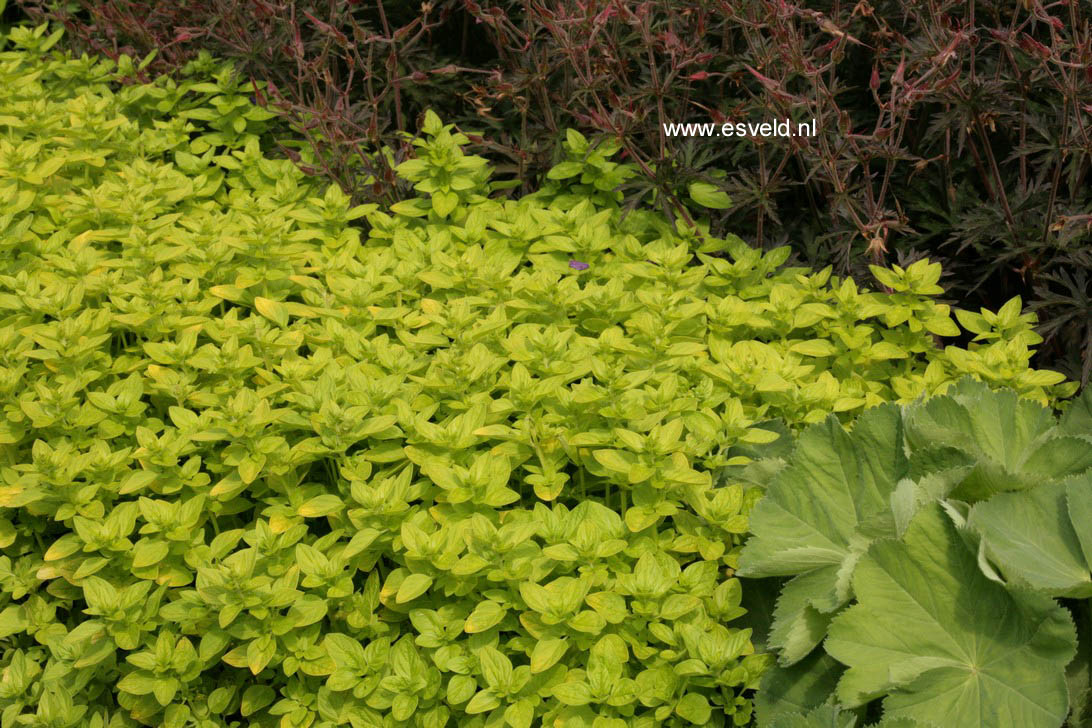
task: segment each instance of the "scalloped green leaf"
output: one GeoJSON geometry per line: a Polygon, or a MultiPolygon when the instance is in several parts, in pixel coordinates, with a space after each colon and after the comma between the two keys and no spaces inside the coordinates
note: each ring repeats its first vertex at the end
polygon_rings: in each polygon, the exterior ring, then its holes
{"type": "Polygon", "coordinates": [[[944,448],[953,460],[961,453],[974,467],[950,493],[951,497],[969,501],[983,500],[1001,492],[1027,489],[1084,472],[1092,468],[1092,449],[1088,442],[1058,427],[1050,410],[1035,402],[1018,397],[1014,391],[993,391],[986,384],[965,378],[948,391],[946,396],[933,398],[910,408],[906,417],[906,439],[912,449],[925,451],[944,448]]]}
{"type": "Polygon", "coordinates": [[[1083,475],[1060,482],[1048,483],[1029,490],[999,494],[972,507],[967,524],[981,535],[983,547],[990,560],[1006,578],[1052,595],[1079,598],[1092,597],[1092,576],[1088,549],[1092,544],[1092,475],[1083,475]]]}
{"type": "Polygon", "coordinates": [[[804,714],[832,700],[839,679],[844,671],[845,667],[821,650],[814,651],[800,661],[788,667],[776,665],[767,670],[755,695],[755,711],[759,726],[766,728],[785,714],[804,714]]]}
{"type": "Polygon", "coordinates": [[[891,511],[891,497],[909,468],[902,448],[900,411],[889,404],[866,411],[848,433],[834,416],[802,433],[790,464],[780,471],[750,516],[753,535],[742,549],[738,574],[746,577],[796,576],[780,599],[771,630],[771,645],[785,649],[780,659],[785,666],[801,659],[820,641],[828,616],[851,599],[850,580],[856,561],[875,537],[895,535],[895,523],[891,511]]]}
{"type": "Polygon", "coordinates": [[[858,706],[884,694],[885,716],[910,718],[939,725],[980,725],[1001,728],[1058,728],[1069,711],[1064,668],[1076,652],[1076,634],[1069,613],[1045,595],[1009,590],[980,573],[976,557],[938,503],[920,510],[901,540],[887,539],[875,542],[856,568],[852,585],[859,601],[833,620],[825,646],[828,653],[849,667],[838,684],[838,699],[848,706],[858,706]]]}

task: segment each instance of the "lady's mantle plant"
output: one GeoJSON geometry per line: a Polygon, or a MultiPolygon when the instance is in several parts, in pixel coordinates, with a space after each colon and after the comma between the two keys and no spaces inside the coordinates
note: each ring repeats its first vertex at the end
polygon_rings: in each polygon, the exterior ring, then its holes
{"type": "Polygon", "coordinates": [[[986,728],[1057,728],[1069,717],[1071,727],[1087,725],[1090,636],[1084,628],[1079,652],[1074,620],[1088,625],[1092,574],[1092,389],[1071,406],[1060,421],[1040,405],[967,379],[944,395],[901,409],[892,404],[868,410],[847,433],[834,418],[805,430],[788,465],[778,474],[751,514],[754,534],[742,551],[740,575],[793,577],[782,587],[769,637],[781,665],[767,674],[759,725],[779,726],[794,709],[808,710],[824,702],[854,709],[881,698],[884,716],[921,726],[980,725],[986,728]],[[1054,600],[1068,596],[1066,608],[1054,600]]]}
{"type": "Polygon", "coordinates": [[[942,388],[967,371],[1047,402],[1070,391],[1055,374],[1027,369],[1031,335],[1025,320],[983,315],[982,343],[938,350],[933,336],[957,333],[947,308],[931,301],[939,270],[925,262],[881,274],[894,294],[873,294],[823,272],[782,267],[788,249],[761,253],[736,240],[712,241],[695,257],[696,231],[676,231],[652,213],[637,211],[622,219],[614,197],[583,194],[620,172],[602,154],[579,158],[586,170],[521,201],[499,199],[487,165],[461,153],[462,136],[429,114],[416,157],[399,170],[424,195],[386,210],[352,206],[338,188],[320,189],[291,163],[262,156],[274,123],[245,99],[252,89],[204,56],[174,79],[117,87],[113,63],[50,53],[43,29],[18,28],[0,58],[0,502],[0,707],[3,725],[389,727],[721,726],[751,721],[751,692],[769,663],[734,621],[742,614],[740,583],[733,575],[752,497],[738,484],[714,485],[714,473],[745,460],[739,448],[777,437],[760,423],[782,417],[794,427],[942,388]]]}

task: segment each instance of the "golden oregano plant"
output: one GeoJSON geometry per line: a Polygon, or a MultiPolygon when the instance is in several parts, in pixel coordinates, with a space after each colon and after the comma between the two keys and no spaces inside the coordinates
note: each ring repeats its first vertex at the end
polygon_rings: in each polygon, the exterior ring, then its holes
{"type": "Polygon", "coordinates": [[[980,343],[940,349],[935,338],[959,333],[947,307],[932,302],[940,269],[926,262],[876,273],[892,293],[871,293],[825,272],[783,267],[788,249],[760,253],[736,238],[718,241],[639,209],[622,216],[615,197],[585,194],[601,167],[572,174],[519,201],[495,201],[488,165],[460,150],[466,138],[428,114],[415,158],[398,168],[422,195],[389,208],[351,207],[347,196],[262,153],[275,122],[245,98],[252,89],[207,56],[152,84],[122,84],[134,65],[59,55],[44,28],[14,28],[0,46],[0,251],[0,718],[5,726],[488,727],[746,726],[752,719],[751,692],[773,657],[755,652],[734,571],[751,504],[761,493],[727,476],[747,446],[777,439],[779,419],[795,431],[834,412],[847,419],[871,405],[937,392],[967,373],[1047,403],[1074,391],[1059,375],[1027,368],[1034,336],[1018,305],[972,318],[980,343]]]}

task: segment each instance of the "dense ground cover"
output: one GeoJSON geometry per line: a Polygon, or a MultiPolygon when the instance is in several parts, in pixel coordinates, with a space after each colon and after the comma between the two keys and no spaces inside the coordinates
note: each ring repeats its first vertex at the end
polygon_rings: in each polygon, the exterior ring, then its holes
{"type": "MultiPolygon", "coordinates": [[[[134,64],[63,57],[43,27],[14,29],[0,60],[0,342],[0,449],[0,635],[2,720],[44,725],[285,726],[719,726],[752,722],[752,693],[774,658],[754,645],[735,568],[765,470],[744,470],[760,445],[784,446],[792,434],[833,414],[847,423],[871,406],[937,393],[969,373],[1049,405],[1075,391],[1059,374],[1029,369],[1032,321],[1014,301],[997,313],[957,314],[979,340],[964,349],[936,341],[960,333],[949,307],[936,303],[938,265],[874,270],[889,293],[871,292],[826,271],[786,267],[787,248],[763,252],[639,209],[623,217],[612,180],[612,151],[570,134],[568,161],[541,190],[516,200],[498,199],[486,160],[462,152],[468,139],[429,113],[413,158],[397,169],[421,196],[389,206],[355,205],[338,189],[264,154],[276,121],[246,98],[253,91],[206,55],[181,70],[182,79],[120,85],[134,64]]],[[[716,191],[698,186],[693,199],[717,206],[716,191]]]]}
{"type": "Polygon", "coordinates": [[[1092,38],[1088,2],[1027,0],[873,0],[852,3],[779,0],[434,0],[427,2],[328,2],[324,0],[15,0],[36,22],[49,18],[65,25],[70,47],[115,57],[159,51],[148,73],[172,73],[205,49],[237,62],[247,78],[267,79],[277,87],[267,96],[320,151],[315,166],[360,202],[398,199],[410,191],[385,158],[367,159],[361,151],[390,144],[400,161],[409,150],[402,132],[415,133],[427,107],[464,129],[484,129],[471,148],[515,176],[529,193],[556,161],[557,140],[568,126],[620,144],[638,172],[627,183],[627,198],[656,203],[672,216],[699,215],[685,195],[692,180],[716,185],[732,195],[733,206],[711,217],[714,234],[734,233],[760,248],[788,244],[810,266],[869,281],[868,264],[929,258],[944,264],[946,291],[965,306],[996,308],[1018,294],[1040,314],[1038,366],[1060,370],[1086,383],[1092,371],[1092,185],[1087,184],[1092,167],[1092,38]],[[816,137],[726,138],[695,131],[670,135],[664,125],[785,120],[816,123],[816,137]],[[369,182],[357,170],[362,166],[376,174],[369,182]]]}

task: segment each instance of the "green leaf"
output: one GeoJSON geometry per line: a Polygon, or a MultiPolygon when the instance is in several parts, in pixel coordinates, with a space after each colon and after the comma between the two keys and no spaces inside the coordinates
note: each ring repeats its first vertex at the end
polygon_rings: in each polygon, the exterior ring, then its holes
{"type": "Polygon", "coordinates": [[[652,508],[644,506],[634,506],[627,509],[625,513],[625,524],[630,531],[635,533],[639,532],[656,524],[660,520],[660,515],[652,508]]]}
{"type": "Polygon", "coordinates": [[[609,623],[616,624],[621,623],[626,617],[628,613],[625,600],[621,595],[613,592],[596,592],[587,596],[586,602],[609,623]]]}
{"type": "Polygon", "coordinates": [[[397,722],[404,722],[409,720],[415,713],[419,703],[419,698],[415,695],[402,693],[394,696],[391,708],[391,718],[397,722]]]}
{"type": "Polygon", "coordinates": [[[477,693],[467,704],[465,708],[466,713],[470,715],[474,715],[493,710],[501,704],[500,700],[492,690],[482,690],[477,693]]]}
{"type": "Polygon", "coordinates": [[[606,621],[601,615],[594,611],[590,610],[584,610],[579,613],[566,622],[571,628],[580,632],[591,634],[597,634],[603,630],[606,625],[606,621]]]}
{"type": "Polygon", "coordinates": [[[975,555],[965,544],[939,504],[920,510],[902,539],[876,541],[858,565],[852,581],[859,602],[834,619],[825,647],[831,655],[849,667],[838,685],[839,700],[852,707],[885,693],[886,715],[945,725],[993,725],[1026,728],[1057,728],[1067,715],[1068,701],[1064,668],[1076,651],[1076,633],[1067,611],[1046,597],[1026,592],[1009,591],[980,573],[975,555]]]}
{"type": "Polygon", "coordinates": [[[968,525],[980,533],[986,553],[1006,577],[1052,595],[1085,599],[1092,596],[1092,580],[1088,549],[1092,544],[1092,473],[1059,482],[1049,483],[1025,491],[1000,494],[973,507],[968,517],[968,525]]]}
{"type": "Polygon", "coordinates": [[[491,600],[486,600],[478,603],[474,610],[467,618],[464,625],[464,631],[469,634],[474,634],[486,631],[498,624],[507,615],[507,610],[497,603],[491,600]]]}
{"type": "MultiPolygon", "coordinates": [[[[822,705],[807,713],[785,713],[778,716],[776,720],[768,724],[768,728],[855,728],[857,724],[857,717],[853,712],[842,710],[839,706],[829,705],[822,705]]],[[[890,721],[884,720],[870,728],[896,728],[890,721]]],[[[913,728],[911,723],[904,728],[913,728]]]]}
{"type": "Polygon", "coordinates": [[[330,515],[339,512],[345,505],[338,496],[331,494],[327,494],[314,497],[302,504],[297,510],[297,514],[304,517],[321,517],[330,515]]]}
{"type": "Polygon", "coordinates": [[[750,516],[753,535],[741,553],[739,575],[756,577],[794,575],[825,566],[843,566],[860,540],[893,533],[888,521],[889,499],[898,481],[908,472],[902,446],[900,413],[896,406],[887,405],[867,410],[856,423],[852,433],[847,433],[834,416],[808,429],[800,436],[792,463],[780,471],[750,516]]]}
{"type": "Polygon", "coordinates": [[[707,208],[716,209],[726,209],[730,207],[732,203],[730,197],[723,191],[711,184],[700,182],[694,182],[689,187],[689,193],[691,198],[700,205],[707,208]]]}
{"type": "Polygon", "coordinates": [[[137,66],[137,70],[144,70],[152,61],[157,55],[160,50],[154,47],[140,62],[137,66]]]}
{"type": "Polygon", "coordinates": [[[850,578],[857,560],[874,538],[896,535],[889,502],[897,484],[908,471],[901,438],[901,416],[897,407],[888,405],[868,410],[858,419],[851,434],[846,432],[834,416],[806,430],[799,439],[792,464],[780,471],[750,516],[753,535],[745,545],[740,557],[739,575],[753,577],[808,575],[790,582],[779,602],[771,632],[771,644],[785,650],[780,659],[784,666],[803,658],[820,640],[830,614],[850,601],[850,578]]]}
{"type": "Polygon", "coordinates": [[[266,685],[251,685],[244,692],[242,696],[240,711],[241,715],[245,717],[253,714],[272,703],[276,699],[277,695],[275,691],[270,687],[266,685]]]}
{"type": "Polygon", "coordinates": [[[266,635],[252,640],[248,645],[246,653],[246,665],[255,676],[267,666],[274,656],[276,652],[276,639],[269,635],[266,635]]]}
{"type": "Polygon", "coordinates": [[[679,683],[679,678],[671,668],[665,665],[644,670],[638,674],[635,680],[638,700],[643,704],[650,707],[663,704],[673,700],[679,683]]]}
{"type": "Polygon", "coordinates": [[[524,698],[513,703],[506,708],[504,714],[505,721],[510,728],[530,728],[535,716],[535,712],[534,705],[530,699],[524,698]]]}
{"type": "Polygon", "coordinates": [[[143,541],[138,543],[132,551],[133,563],[133,568],[146,568],[155,565],[164,559],[169,554],[169,544],[163,541],[143,541]]]}
{"type": "Polygon", "coordinates": [[[135,695],[144,695],[151,694],[155,688],[156,679],[152,674],[142,670],[127,673],[117,684],[117,688],[121,691],[135,695]]]}
{"type": "Polygon", "coordinates": [[[295,550],[296,563],[299,567],[300,571],[307,575],[321,577],[329,565],[329,561],[323,553],[312,546],[302,543],[297,543],[295,550]]]}
{"type": "Polygon", "coordinates": [[[566,705],[579,707],[580,706],[586,705],[592,701],[592,696],[590,688],[586,683],[569,681],[560,683],[553,688],[553,696],[566,705]]]}
{"type": "Polygon", "coordinates": [[[777,725],[774,721],[783,715],[795,713],[799,714],[806,713],[831,699],[837,686],[838,681],[845,668],[822,650],[817,650],[802,660],[787,668],[775,665],[767,670],[755,695],[755,711],[759,726],[777,725]]]}
{"type": "Polygon", "coordinates": [[[432,206],[434,211],[441,217],[447,217],[455,208],[458,204],[458,195],[453,192],[444,192],[438,191],[432,195],[432,206]]]}
{"type": "Polygon", "coordinates": [[[410,217],[422,217],[427,215],[432,206],[429,201],[419,198],[413,198],[408,200],[403,200],[390,206],[389,210],[393,213],[410,217]]]}
{"type": "Polygon", "coordinates": [[[365,650],[358,640],[341,633],[329,633],[324,638],[323,645],[333,661],[340,667],[344,667],[355,670],[366,664],[365,650]]]}
{"type": "Polygon", "coordinates": [[[597,450],[592,453],[594,458],[605,468],[612,472],[620,474],[628,474],[631,468],[636,461],[634,456],[630,453],[614,450],[597,450]]]}
{"type": "Polygon", "coordinates": [[[0,612],[0,640],[14,634],[25,632],[29,625],[26,615],[26,609],[21,605],[9,605],[0,612]]]}
{"type": "Polygon", "coordinates": [[[512,679],[513,669],[511,662],[507,657],[494,648],[487,646],[479,650],[477,654],[482,668],[483,676],[488,686],[498,692],[502,692],[506,690],[512,679]]]}
{"type": "Polygon", "coordinates": [[[906,290],[906,285],[902,283],[898,274],[893,270],[879,266],[874,265],[870,265],[869,270],[878,281],[886,287],[896,291],[906,290]]]}
{"type": "Polygon", "coordinates": [[[424,574],[414,573],[406,577],[399,586],[396,597],[396,603],[401,604],[411,601],[425,593],[433,583],[433,577],[424,574]]]}
{"type": "Polygon", "coordinates": [[[1085,565],[1092,565],[1092,472],[1079,477],[1069,479],[1065,481],[1066,491],[1066,506],[1069,517],[1069,523],[1073,528],[1080,545],[1081,551],[1085,565]]]}
{"type": "Polygon", "coordinates": [[[833,615],[830,611],[824,612],[813,606],[815,594],[826,594],[830,584],[838,582],[838,566],[827,566],[797,576],[785,584],[777,601],[769,636],[769,645],[779,651],[779,663],[785,666],[791,665],[807,656],[824,638],[833,615]]]}
{"type": "Polygon", "coordinates": [[[1081,396],[1066,403],[1065,411],[1059,423],[1059,429],[1062,434],[1092,438],[1092,387],[1085,386],[1081,396]]]}
{"type": "Polygon", "coordinates": [[[269,319],[281,327],[287,327],[289,320],[289,316],[284,304],[264,297],[255,297],[254,302],[255,309],[263,316],[269,319]]]}
{"type": "Polygon", "coordinates": [[[226,710],[234,695],[236,689],[233,685],[232,687],[219,687],[213,690],[209,695],[207,702],[210,711],[215,714],[221,714],[226,710]]]}
{"type": "Polygon", "coordinates": [[[646,551],[638,560],[634,568],[632,584],[636,595],[658,597],[665,593],[673,586],[679,575],[679,566],[673,558],[659,551],[646,551]]]}
{"type": "Polygon", "coordinates": [[[520,595],[528,606],[533,610],[540,613],[545,613],[550,612],[555,605],[555,600],[549,591],[541,585],[534,582],[524,581],[519,584],[520,595]]]}
{"type": "Polygon", "coordinates": [[[1036,402],[1020,398],[1012,391],[993,391],[984,384],[966,378],[948,391],[947,396],[933,398],[910,408],[906,418],[906,438],[915,451],[943,448],[962,453],[974,468],[951,493],[951,497],[973,502],[1004,491],[1028,489],[1049,481],[1057,480],[1092,469],[1092,450],[1087,441],[1058,431],[1051,412],[1036,402]]]}
{"type": "Polygon", "coordinates": [[[163,728],[184,728],[191,715],[190,708],[185,705],[174,704],[166,706],[164,713],[163,728]]]}
{"type": "Polygon", "coordinates": [[[112,609],[117,605],[118,597],[116,589],[108,582],[98,576],[89,576],[82,581],[81,585],[87,605],[100,611],[112,609]]]}
{"type": "Polygon", "coordinates": [[[568,146],[572,153],[583,156],[587,152],[588,144],[586,137],[577,130],[570,128],[566,130],[566,139],[565,144],[568,146]]]}
{"type": "Polygon", "coordinates": [[[439,116],[431,109],[427,109],[424,116],[423,123],[421,128],[423,133],[429,135],[434,136],[440,134],[443,130],[443,124],[439,116]]]}
{"type": "Polygon", "coordinates": [[[477,690],[477,684],[474,678],[467,675],[460,675],[456,674],[449,679],[447,690],[447,702],[452,705],[459,705],[471,699],[477,690]]]}
{"type": "Polygon", "coordinates": [[[552,638],[536,641],[530,657],[530,667],[533,674],[542,673],[555,665],[564,655],[568,648],[568,641],[562,638],[552,638]]]}
{"type": "Polygon", "coordinates": [[[790,349],[793,352],[813,357],[824,357],[834,355],[837,351],[832,342],[822,339],[813,339],[794,344],[790,349]]]}
{"type": "Polygon", "coordinates": [[[938,336],[951,337],[960,335],[960,329],[948,315],[940,314],[932,317],[924,321],[925,328],[930,332],[938,336]]]}
{"type": "Polygon", "coordinates": [[[561,180],[570,178],[579,175],[583,172],[585,166],[582,162],[570,161],[565,161],[554,166],[547,172],[547,178],[553,180],[561,180]]]}
{"type": "Polygon", "coordinates": [[[676,704],[675,713],[689,722],[696,725],[706,725],[710,719],[712,714],[712,710],[705,696],[697,693],[688,693],[676,704]]]}
{"type": "Polygon", "coordinates": [[[665,599],[660,611],[660,618],[667,621],[672,621],[677,620],[697,609],[702,605],[701,600],[697,597],[691,594],[672,594],[665,599]]]}

